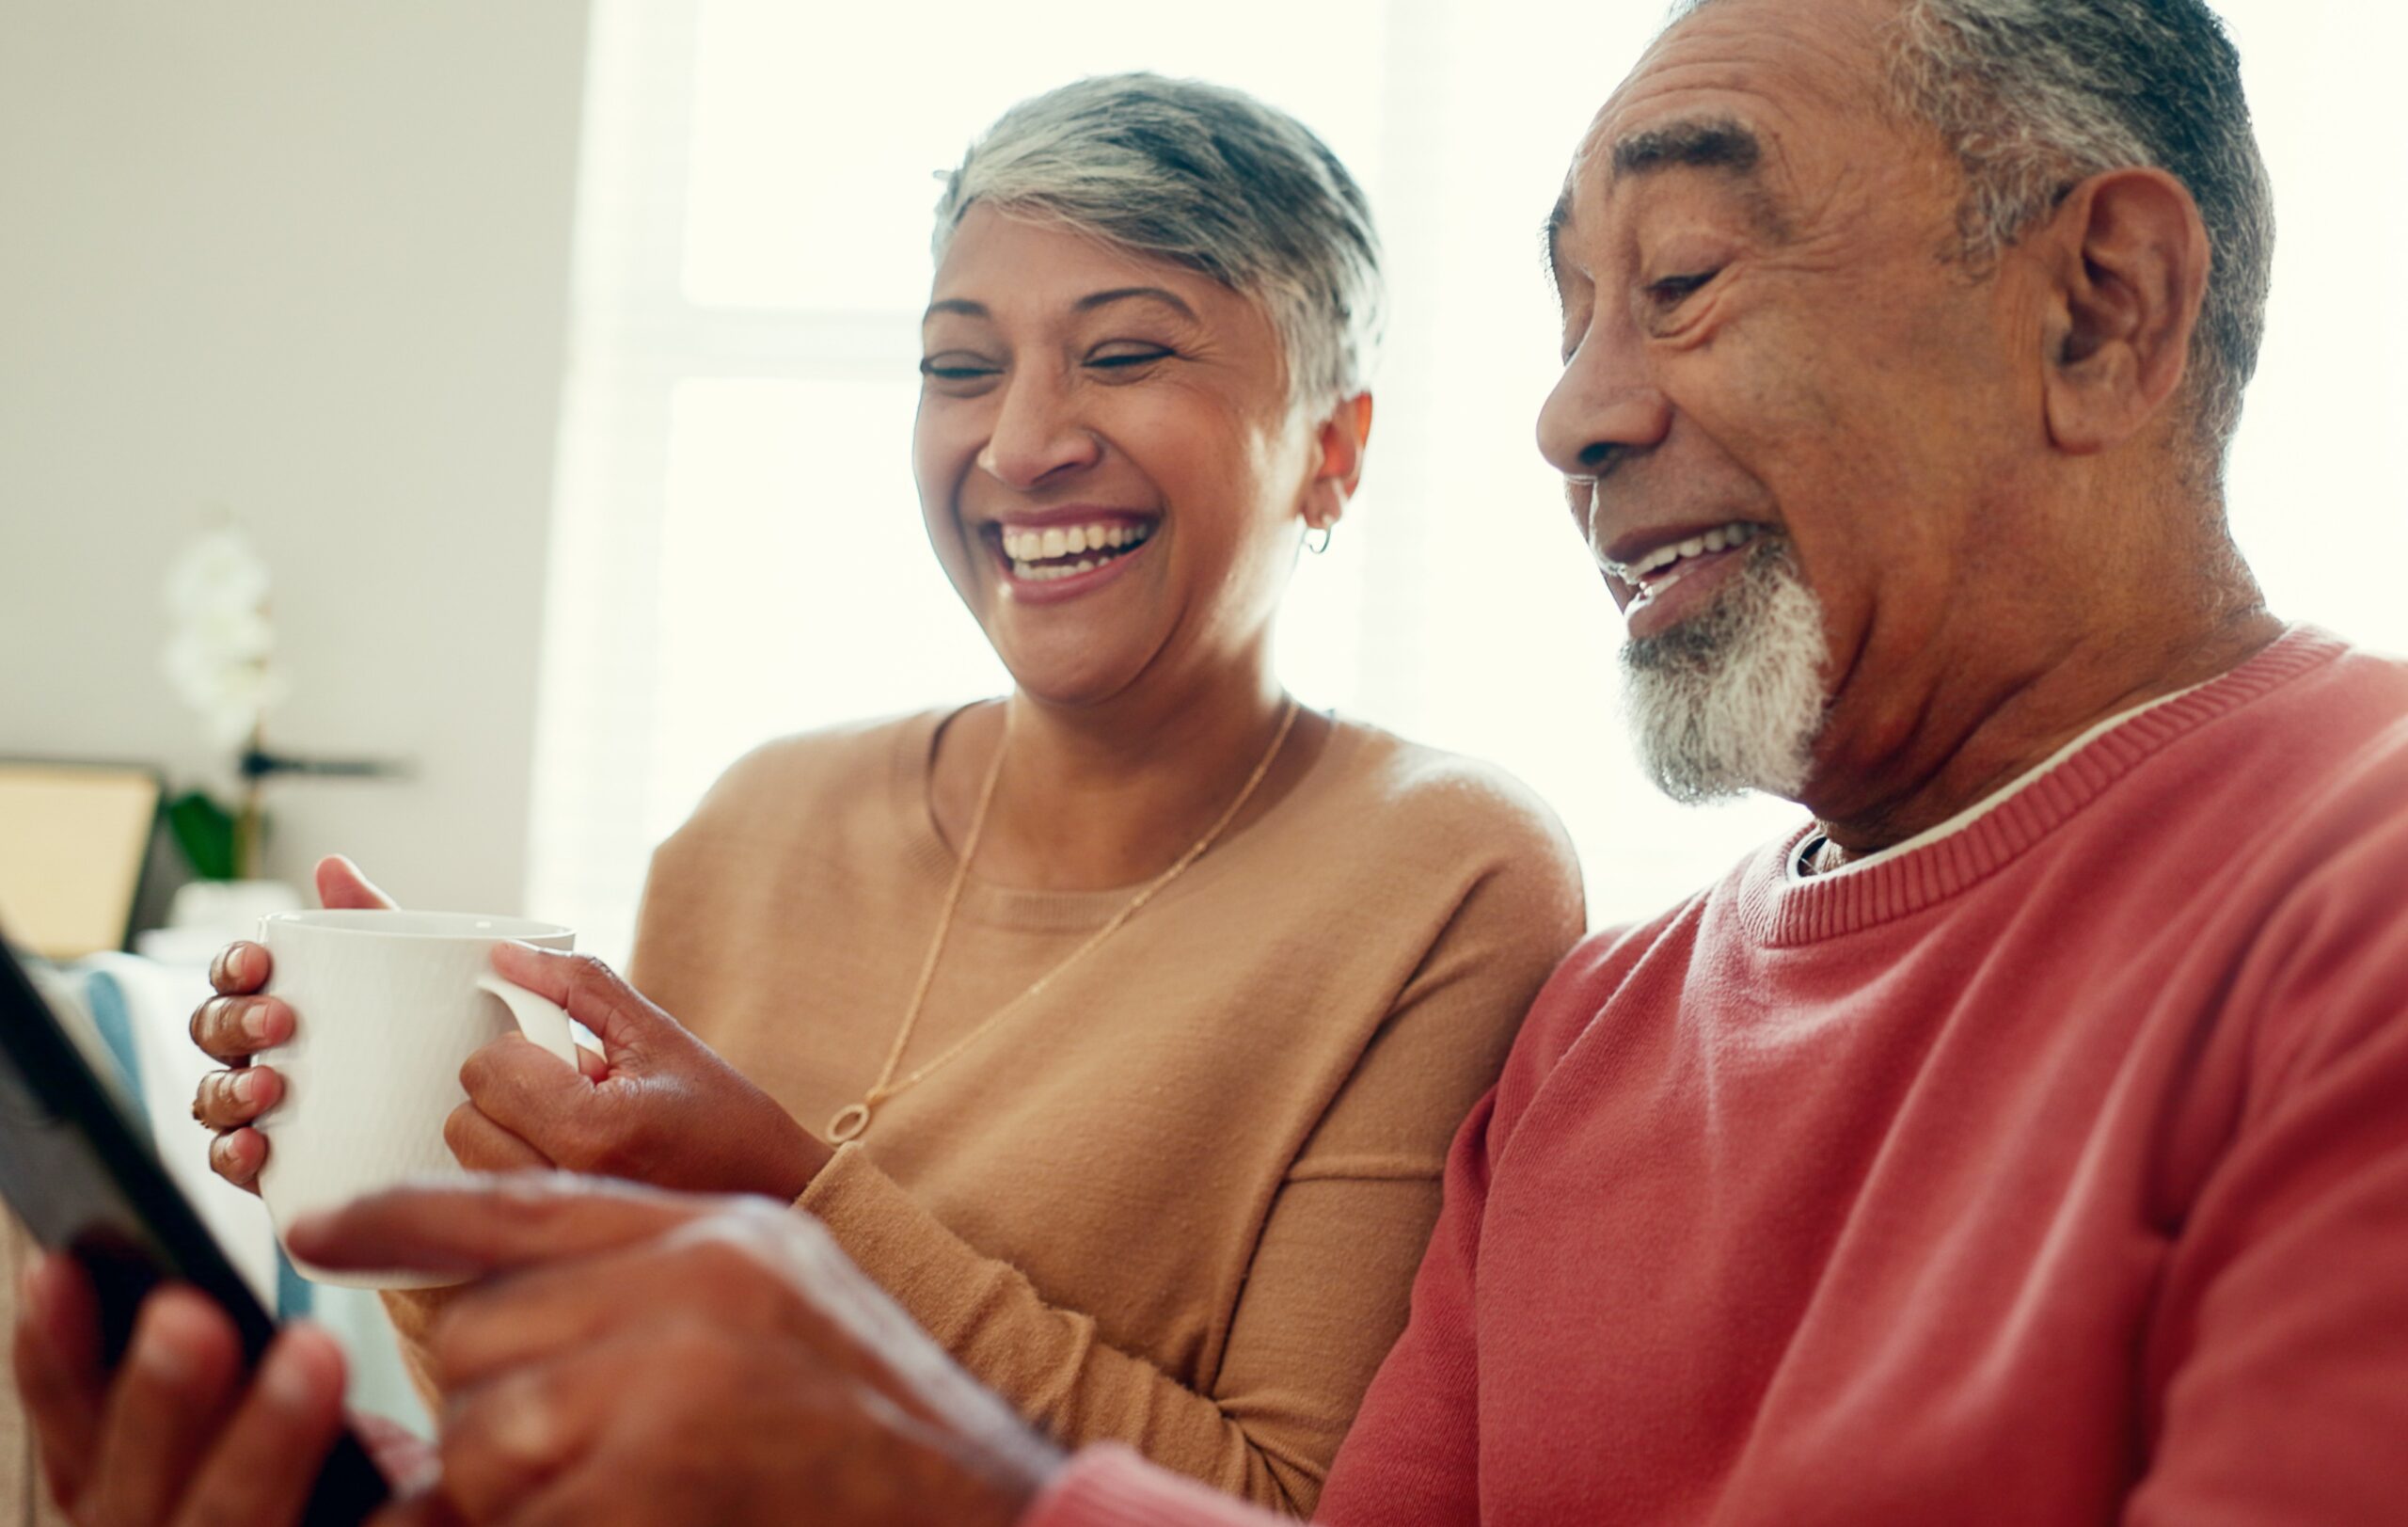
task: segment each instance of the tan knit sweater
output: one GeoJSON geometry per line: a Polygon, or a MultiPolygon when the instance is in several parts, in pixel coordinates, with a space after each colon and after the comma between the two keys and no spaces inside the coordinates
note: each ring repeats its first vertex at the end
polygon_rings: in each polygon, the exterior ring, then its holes
{"type": "MultiPolygon", "coordinates": [[[[1408,1288],[1440,1202],[1439,1176],[1452,1131],[1496,1074],[1529,1000],[1584,928],[1576,860],[1553,818],[1524,788],[1494,770],[1345,722],[1289,796],[1214,848],[1098,948],[954,1062],[882,1105],[863,1140],[843,1148],[800,1201],[966,1368],[1067,1445],[1110,1439],[1253,1501],[1306,1515],[1370,1378],[1406,1320],[1408,1288]]],[[[942,712],[773,742],[737,764],[654,859],[631,978],[816,1133],[873,1083],[902,1017],[957,863],[928,813],[928,771],[942,712]]],[[[940,1052],[1055,965],[1126,901],[1129,893],[1026,893],[971,881],[900,1075],[940,1052]]]]}

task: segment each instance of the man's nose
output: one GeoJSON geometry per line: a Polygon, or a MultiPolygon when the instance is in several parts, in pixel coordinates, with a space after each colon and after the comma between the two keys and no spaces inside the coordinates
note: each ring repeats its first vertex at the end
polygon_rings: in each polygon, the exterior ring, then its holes
{"type": "Polygon", "coordinates": [[[977,466],[1011,489],[1032,490],[1057,474],[1093,464],[1101,456],[1101,444],[1080,417],[1074,398],[1058,378],[1033,368],[1016,368],[1006,376],[992,431],[977,457],[977,466]]]}
{"type": "Polygon", "coordinates": [[[1663,440],[1671,426],[1672,411],[1669,401],[1651,377],[1640,346],[1592,331],[1575,352],[1542,407],[1537,423],[1538,443],[1545,460],[1567,478],[1598,478],[1607,474],[1623,455],[1650,449],[1663,440]]]}

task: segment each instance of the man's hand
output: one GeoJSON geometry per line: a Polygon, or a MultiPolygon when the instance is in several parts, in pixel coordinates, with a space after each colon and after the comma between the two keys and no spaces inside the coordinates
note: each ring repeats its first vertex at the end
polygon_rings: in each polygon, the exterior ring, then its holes
{"type": "Polygon", "coordinates": [[[593,958],[507,944],[495,950],[494,966],[507,979],[555,1002],[602,1041],[603,1056],[587,1058],[582,1076],[515,1034],[472,1054],[460,1074],[469,1099],[448,1119],[444,1135],[457,1160],[473,1170],[550,1168],[638,1180],[680,1191],[759,1194],[790,1203],[832,1154],[775,1101],[632,987],[593,958]]]}
{"type": "MultiPolygon", "coordinates": [[[[251,1123],[281,1099],[282,1078],[270,1067],[251,1064],[252,1055],[290,1040],[295,1028],[293,1010],[277,998],[258,994],[271,977],[270,952],[260,944],[242,940],[220,951],[209,973],[216,994],[195,1010],[190,1020],[190,1036],[202,1050],[230,1068],[203,1075],[198,1090],[193,1115],[214,1134],[208,1154],[212,1169],[230,1183],[253,1192],[269,1143],[251,1123]]],[[[396,905],[344,858],[331,855],[317,864],[316,882],[322,905],[327,909],[390,910],[396,905]]]]}
{"type": "MultiPolygon", "coordinates": [[[[61,1508],[82,1527],[139,1527],[228,1523],[270,1527],[297,1522],[320,1468],[342,1426],[343,1363],[340,1352],[325,1334],[304,1327],[285,1329],[248,1381],[242,1373],[240,1343],[230,1322],[207,1298],[188,1287],[166,1287],[145,1301],[124,1360],[113,1379],[101,1368],[98,1310],[89,1280],[71,1258],[54,1254],[38,1263],[26,1281],[14,1337],[14,1371],[36,1433],[43,1471],[61,1508]]],[[[379,1514],[376,1527],[430,1527],[456,1519],[439,1501],[423,1497],[379,1514]]],[[[409,1460],[406,1443],[389,1430],[377,1438],[373,1454],[390,1475],[409,1460]]]]}
{"type": "Polygon", "coordinates": [[[800,1519],[955,1526],[1012,1523],[1059,1464],[1059,1455],[962,1372],[804,1216],[765,1201],[687,1197],[559,1174],[522,1174],[465,1185],[398,1189],[293,1226],[293,1250],[327,1267],[421,1269],[485,1279],[449,1303],[432,1331],[432,1353],[452,1401],[440,1443],[444,1492],[471,1522],[785,1523],[800,1519]]]}

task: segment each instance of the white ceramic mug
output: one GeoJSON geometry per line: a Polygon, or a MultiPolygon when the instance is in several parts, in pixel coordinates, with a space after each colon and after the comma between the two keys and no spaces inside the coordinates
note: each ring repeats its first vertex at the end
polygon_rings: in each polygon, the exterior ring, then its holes
{"type": "MultiPolygon", "coordinates": [[[[457,1074],[470,1053],[514,1029],[573,1067],[576,1058],[570,1019],[557,1005],[503,980],[491,967],[491,950],[506,940],[567,950],[575,940],[570,930],[546,923],[464,914],[337,910],[281,914],[262,918],[260,934],[274,962],[267,992],[290,1005],[296,1018],[293,1040],[257,1056],[283,1078],[283,1096],[257,1123],[271,1146],[258,1183],[280,1242],[293,1220],[410,1179],[461,1172],[443,1137],[444,1121],[467,1096],[457,1074]]],[[[453,1280],[413,1274],[330,1272],[294,1259],[295,1266],[314,1280],[357,1287],[424,1287],[453,1280]]]]}

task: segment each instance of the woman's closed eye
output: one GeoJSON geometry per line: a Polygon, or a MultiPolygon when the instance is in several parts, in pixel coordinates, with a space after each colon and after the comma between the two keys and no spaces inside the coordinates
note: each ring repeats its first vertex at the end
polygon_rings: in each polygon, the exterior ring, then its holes
{"type": "Polygon", "coordinates": [[[1085,356],[1083,363],[1089,368],[1108,372],[1125,372],[1139,369],[1170,358],[1176,353],[1167,347],[1150,342],[1116,342],[1096,347],[1085,356]]]}
{"type": "Polygon", "coordinates": [[[962,352],[944,352],[925,357],[919,362],[918,369],[923,377],[936,381],[964,383],[974,382],[998,374],[1002,370],[1001,366],[981,357],[962,352]]]}

